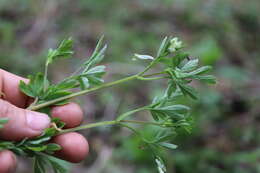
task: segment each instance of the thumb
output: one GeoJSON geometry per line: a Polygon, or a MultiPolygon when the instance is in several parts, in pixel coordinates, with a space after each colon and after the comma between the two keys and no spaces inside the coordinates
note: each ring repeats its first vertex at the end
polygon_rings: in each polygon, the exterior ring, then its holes
{"type": "Polygon", "coordinates": [[[45,128],[49,127],[50,123],[50,118],[45,114],[27,110],[19,108],[13,105],[6,101],[0,99],[0,118],[3,117],[8,118],[8,123],[4,125],[4,128],[0,130],[0,137],[7,140],[20,140],[26,137],[32,137],[37,136],[41,134],[45,128]]]}

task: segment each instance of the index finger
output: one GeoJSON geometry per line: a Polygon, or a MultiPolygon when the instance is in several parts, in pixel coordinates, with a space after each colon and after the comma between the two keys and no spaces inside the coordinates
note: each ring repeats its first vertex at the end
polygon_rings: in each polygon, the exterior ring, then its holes
{"type": "Polygon", "coordinates": [[[0,92],[3,93],[0,97],[1,98],[13,104],[18,107],[22,108],[26,108],[25,107],[28,101],[29,97],[28,97],[19,90],[19,84],[22,79],[24,82],[28,82],[28,79],[26,79],[8,72],[4,70],[0,69],[0,92]]]}

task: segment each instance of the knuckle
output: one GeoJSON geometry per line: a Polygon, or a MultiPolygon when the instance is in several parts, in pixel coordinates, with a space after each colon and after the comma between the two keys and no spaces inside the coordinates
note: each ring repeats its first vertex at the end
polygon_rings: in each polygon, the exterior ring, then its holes
{"type": "Polygon", "coordinates": [[[12,111],[12,106],[7,102],[3,100],[0,100],[0,106],[1,104],[0,113],[0,117],[8,117],[12,111]]]}
{"type": "MultiPolygon", "coordinates": [[[[3,117],[1,118],[5,117],[10,118],[18,113],[16,107],[11,104],[8,102],[0,99],[0,117],[3,117]]],[[[22,114],[22,110],[21,113],[19,110],[19,114],[22,114]]]]}

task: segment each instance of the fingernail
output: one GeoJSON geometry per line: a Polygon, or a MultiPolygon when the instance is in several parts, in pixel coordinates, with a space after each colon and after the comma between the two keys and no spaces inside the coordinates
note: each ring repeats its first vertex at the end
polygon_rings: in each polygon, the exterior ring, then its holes
{"type": "Polygon", "coordinates": [[[40,113],[29,111],[27,114],[27,123],[30,129],[31,128],[33,130],[37,131],[41,131],[48,127],[49,127],[50,123],[50,119],[47,114],[40,113]]]}

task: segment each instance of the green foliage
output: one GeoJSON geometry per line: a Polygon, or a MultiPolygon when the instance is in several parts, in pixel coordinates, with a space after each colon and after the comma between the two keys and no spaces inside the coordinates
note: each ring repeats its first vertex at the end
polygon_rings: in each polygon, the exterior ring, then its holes
{"type": "Polygon", "coordinates": [[[68,39],[66,39],[62,41],[58,48],[53,50],[54,49],[49,49],[47,56],[46,65],[47,66],[52,63],[53,63],[54,60],[65,58],[69,58],[73,53],[72,48],[72,39],[70,38],[68,39]]]}
{"type": "Polygon", "coordinates": [[[47,165],[51,166],[55,173],[64,173],[68,172],[68,163],[62,160],[56,158],[52,156],[41,153],[39,154],[37,154],[34,159],[34,172],[37,173],[45,173],[46,171],[46,165],[47,165]]]}
{"type": "MultiPolygon", "coordinates": [[[[106,54],[110,56],[102,62],[107,65],[111,75],[106,76],[106,80],[112,80],[119,77],[118,72],[128,75],[141,69],[141,65],[135,61],[131,61],[132,52],[151,55],[158,43],[158,36],[169,35],[173,32],[185,41],[185,46],[193,57],[199,57],[200,64],[214,65],[214,72],[220,81],[221,85],[211,88],[206,88],[202,85],[195,84],[201,98],[195,102],[191,101],[187,98],[178,98],[178,104],[189,104],[192,108],[192,115],[195,119],[195,127],[190,135],[180,135],[172,141],[178,145],[180,149],[162,154],[170,172],[187,173],[221,173],[240,172],[245,173],[260,172],[258,162],[251,162],[250,158],[242,162],[237,161],[242,157],[236,153],[256,154],[255,149],[259,148],[260,137],[257,132],[259,125],[257,108],[259,104],[258,78],[260,50],[259,52],[260,38],[259,29],[260,25],[259,0],[245,1],[232,1],[220,0],[216,1],[192,0],[144,0],[122,1],[108,0],[104,1],[88,0],[74,1],[73,6],[63,1],[50,1],[50,4],[39,1],[1,0],[1,22],[0,26],[1,44],[0,67],[16,74],[24,75],[33,74],[43,68],[46,51],[46,46],[51,45],[70,33],[77,42],[77,57],[85,57],[93,47],[93,42],[100,32],[105,33],[110,46],[106,54]],[[48,13],[49,19],[47,23],[40,23],[47,20],[38,20],[45,8],[51,7],[56,9],[54,13],[48,13]],[[203,152],[210,147],[215,150],[216,154],[207,154],[203,152]],[[242,114],[237,111],[245,106],[251,110],[242,114]],[[45,25],[37,25],[35,32],[31,32],[35,23],[45,25]],[[227,155],[233,158],[227,161],[227,155]],[[233,106],[239,101],[239,106],[233,106]],[[244,120],[250,118],[250,122],[244,120]],[[214,136],[221,132],[220,136],[214,136]]],[[[76,167],[84,170],[90,168],[104,148],[111,147],[113,154],[128,150],[128,154],[122,154],[120,158],[110,158],[102,172],[113,173],[127,172],[146,173],[155,172],[151,165],[153,161],[149,160],[150,152],[143,152],[136,146],[132,146],[129,138],[137,139],[137,137],[122,138],[117,128],[103,128],[90,130],[92,135],[87,135],[90,141],[98,139],[100,142],[104,142],[104,147],[96,148],[92,146],[92,151],[85,162],[76,167]],[[146,156],[142,158],[126,160],[134,152],[146,156]],[[127,146],[120,146],[123,139],[127,146]],[[104,131],[107,135],[98,135],[104,131]],[[107,142],[108,135],[112,137],[107,142]]],[[[132,108],[135,104],[147,103],[151,97],[158,94],[165,85],[160,81],[150,85],[139,81],[124,85],[124,88],[118,88],[88,96],[93,103],[88,108],[94,121],[106,117],[106,110],[124,111],[132,108]],[[120,101],[120,107],[116,106],[120,101]]],[[[54,79],[62,76],[76,65],[82,58],[75,58],[52,66],[51,75],[54,79]]],[[[22,164],[26,172],[30,172],[30,164],[22,164]]],[[[140,112],[137,117],[148,115],[146,112],[140,112]]]]}
{"type": "MultiPolygon", "coordinates": [[[[0,149],[8,149],[20,155],[34,158],[34,172],[39,173],[45,173],[47,165],[51,166],[56,173],[66,172],[67,170],[65,162],[50,155],[61,148],[58,144],[49,143],[50,139],[59,134],[95,127],[107,125],[117,125],[127,128],[139,137],[143,144],[143,147],[151,151],[157,165],[159,173],[166,173],[166,167],[160,155],[162,149],[168,149],[172,150],[177,148],[177,145],[171,143],[171,139],[177,134],[177,129],[181,128],[190,131],[191,126],[190,121],[190,109],[188,106],[176,103],[179,97],[187,95],[196,100],[197,96],[197,92],[190,84],[195,79],[203,81],[207,83],[215,83],[215,78],[210,75],[204,75],[212,68],[209,66],[198,67],[198,59],[191,60],[188,55],[182,49],[182,42],[175,37],[171,38],[165,37],[160,46],[156,56],[135,54],[136,57],[142,60],[151,60],[144,70],[136,74],[116,81],[104,83],[102,78],[105,73],[105,66],[99,64],[103,58],[107,45],[103,46],[103,35],[97,45],[92,55],[70,76],[56,84],[50,84],[47,78],[48,65],[58,58],[67,58],[73,53],[72,49],[72,40],[68,39],[61,42],[57,49],[50,49],[47,55],[45,74],[39,73],[29,77],[30,81],[28,84],[20,81],[20,90],[29,97],[34,98],[34,102],[27,109],[49,113],[50,106],[67,104],[71,98],[104,88],[133,80],[147,81],[160,80],[167,80],[167,86],[163,94],[156,96],[151,104],[135,109],[119,115],[115,120],[93,123],[70,129],[63,129],[65,124],[56,118],[52,118],[52,127],[46,129],[42,135],[32,139],[25,139],[19,142],[0,141],[0,149]],[[138,124],[159,127],[155,135],[148,139],[136,129],[128,124],[138,124]],[[133,118],[134,114],[140,111],[149,111],[151,116],[148,121],[140,121],[133,118]],[[157,67],[161,67],[159,71],[155,73],[147,73],[154,69],[158,70],[157,67]],[[74,93],[70,90],[74,88],[80,88],[81,90],[74,93]]],[[[0,125],[6,123],[6,120],[1,119],[0,125]]]]}

